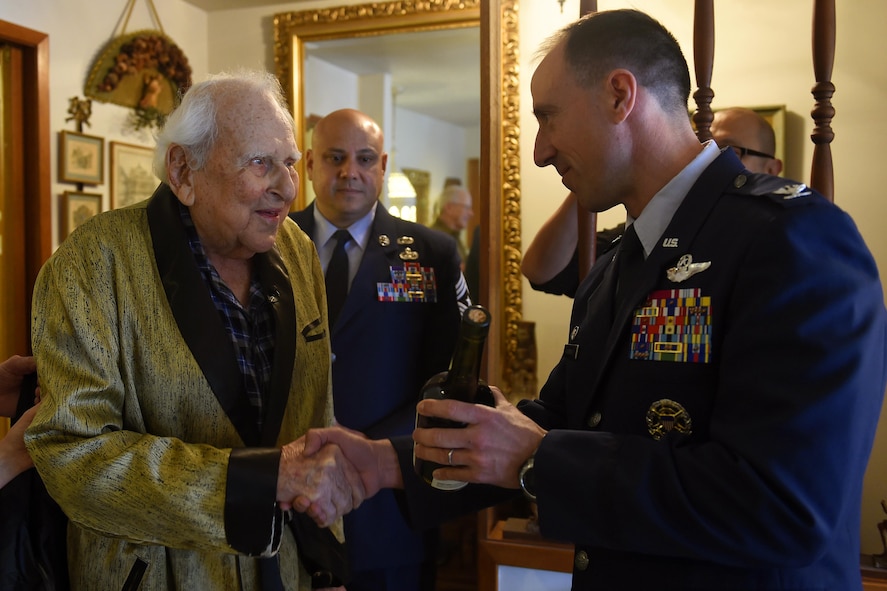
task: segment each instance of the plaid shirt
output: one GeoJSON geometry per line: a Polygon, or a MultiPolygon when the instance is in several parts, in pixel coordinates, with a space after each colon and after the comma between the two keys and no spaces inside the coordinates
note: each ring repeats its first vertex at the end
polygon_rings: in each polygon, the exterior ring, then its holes
{"type": "Polygon", "coordinates": [[[181,217],[195,261],[209,290],[214,304],[232,342],[245,390],[255,413],[256,425],[261,429],[264,415],[263,408],[270,385],[274,352],[274,319],[271,306],[255,274],[251,279],[248,306],[244,308],[221,278],[208,259],[199,238],[187,207],[179,203],[181,217]]]}

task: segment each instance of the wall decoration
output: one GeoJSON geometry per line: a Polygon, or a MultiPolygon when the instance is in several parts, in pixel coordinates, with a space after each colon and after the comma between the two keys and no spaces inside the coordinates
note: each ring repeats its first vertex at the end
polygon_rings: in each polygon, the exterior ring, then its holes
{"type": "Polygon", "coordinates": [[[61,131],[59,137],[59,148],[58,157],[60,182],[66,182],[91,185],[104,184],[104,138],[68,131],[61,131]]]}
{"type": "Polygon", "coordinates": [[[143,200],[149,198],[157,187],[159,181],[153,172],[153,150],[147,147],[112,141],[110,145],[110,157],[111,209],[129,206],[143,200]]]}
{"type": "Polygon", "coordinates": [[[159,128],[180,97],[191,85],[191,68],[183,51],[168,37],[164,34],[152,0],[146,0],[154,19],[160,30],[144,30],[127,34],[125,30],[136,0],[129,0],[120,34],[113,34],[111,39],[98,55],[89,74],[84,92],[87,96],[99,101],[123,106],[134,109],[127,124],[137,130],[144,128],[159,128]]]}
{"type": "Polygon", "coordinates": [[[74,191],[66,191],[63,195],[62,240],[66,237],[78,227],[94,216],[101,212],[101,206],[102,196],[99,194],[74,191]]]}

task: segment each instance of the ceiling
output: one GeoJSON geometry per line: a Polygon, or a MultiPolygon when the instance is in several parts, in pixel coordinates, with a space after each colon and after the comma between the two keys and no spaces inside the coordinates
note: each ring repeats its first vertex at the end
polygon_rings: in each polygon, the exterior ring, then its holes
{"type": "MultiPolygon", "coordinates": [[[[306,44],[306,52],[336,66],[362,75],[389,72],[392,79],[392,87],[397,89],[397,106],[463,127],[479,126],[480,119],[480,39],[478,27],[464,28],[312,42],[306,44]]],[[[269,1],[239,0],[184,0],[189,3],[207,11],[286,4],[292,4],[292,0],[269,1]]]]}

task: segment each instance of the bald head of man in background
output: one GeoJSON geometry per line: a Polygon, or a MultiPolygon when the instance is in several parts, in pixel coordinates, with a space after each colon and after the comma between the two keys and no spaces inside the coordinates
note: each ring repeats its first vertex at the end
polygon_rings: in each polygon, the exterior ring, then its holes
{"type": "Polygon", "coordinates": [[[751,109],[740,107],[732,107],[715,112],[713,121],[710,128],[713,138],[720,147],[731,146],[747,169],[753,172],[779,175],[783,167],[782,161],[775,157],[776,142],[773,128],[763,117],[751,109]]]}

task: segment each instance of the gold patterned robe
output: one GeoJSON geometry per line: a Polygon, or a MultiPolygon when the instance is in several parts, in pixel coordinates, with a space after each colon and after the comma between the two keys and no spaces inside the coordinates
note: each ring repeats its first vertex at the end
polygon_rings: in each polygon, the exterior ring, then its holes
{"type": "Polygon", "coordinates": [[[260,590],[257,556],[277,556],[286,590],[310,589],[310,578],[298,561],[294,539],[275,504],[279,446],[300,437],[308,428],[331,423],[330,358],[323,276],[312,242],[288,219],[279,232],[275,250],[255,256],[261,280],[273,304],[276,335],[274,367],[263,433],[241,411],[246,401],[232,346],[191,255],[171,191],[163,184],[148,202],[98,215],[71,234],[42,268],[35,286],[32,314],[32,342],[44,401],[25,439],[45,486],[70,518],[68,541],[72,589],[119,590],[138,557],[148,563],[140,591],[176,589],[260,590]]]}

